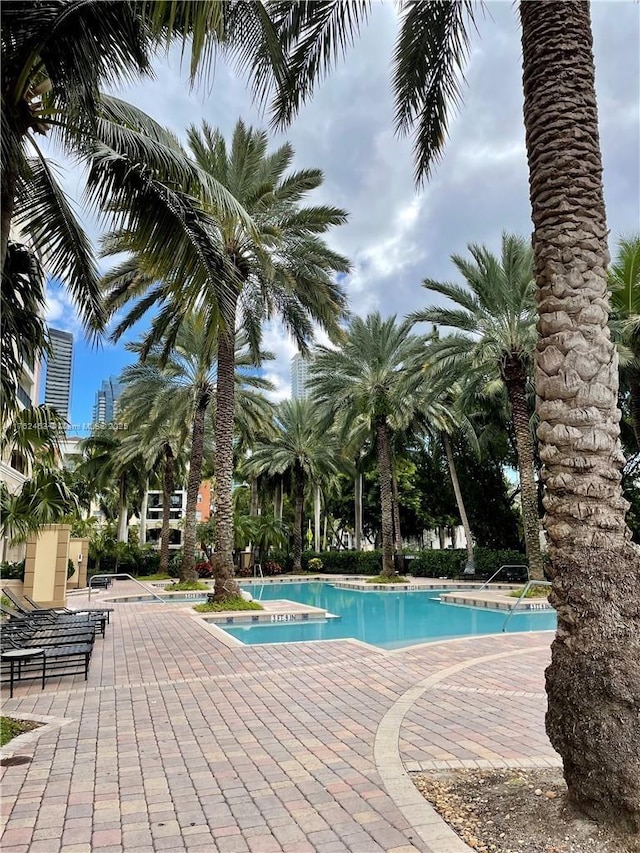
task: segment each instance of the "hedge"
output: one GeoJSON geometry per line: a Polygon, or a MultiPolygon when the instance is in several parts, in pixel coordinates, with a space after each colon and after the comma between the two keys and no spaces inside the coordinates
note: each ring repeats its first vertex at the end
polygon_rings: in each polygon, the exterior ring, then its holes
{"type": "Polygon", "coordinates": [[[17,562],[13,562],[3,561],[0,565],[0,577],[4,580],[17,580],[24,581],[25,565],[25,561],[24,560],[17,562]]]}
{"type": "MultiPolygon", "coordinates": [[[[328,574],[357,574],[374,576],[380,573],[382,566],[382,555],[380,551],[333,551],[316,553],[312,551],[304,551],[301,560],[303,571],[309,571],[308,565],[310,558],[319,558],[322,562],[322,568],[318,572],[328,574]]],[[[452,578],[463,573],[468,553],[464,549],[450,550],[437,550],[433,549],[402,555],[409,558],[404,565],[398,565],[399,571],[417,577],[452,578]]],[[[475,548],[476,576],[480,579],[486,579],[503,565],[526,565],[526,557],[523,553],[511,550],[492,551],[488,549],[475,548]]],[[[282,566],[283,571],[291,573],[293,565],[293,557],[285,552],[273,552],[270,556],[270,560],[282,566]]]]}
{"type": "Polygon", "coordinates": [[[149,549],[141,549],[135,545],[126,545],[120,555],[112,554],[101,554],[100,558],[99,569],[96,568],[96,562],[95,558],[90,558],[89,565],[90,573],[108,574],[117,572],[126,573],[136,576],[143,576],[158,573],[160,563],[160,551],[149,549]]]}
{"type": "MultiPolygon", "coordinates": [[[[424,550],[418,553],[415,558],[407,561],[406,571],[416,577],[442,577],[451,578],[461,574],[464,570],[467,558],[467,552],[463,548],[454,550],[424,550]]],[[[494,551],[477,547],[475,551],[476,577],[483,579],[488,578],[503,565],[527,565],[526,555],[520,552],[512,550],[502,550],[494,551]]],[[[522,573],[524,580],[525,572],[523,568],[522,573]]]]}

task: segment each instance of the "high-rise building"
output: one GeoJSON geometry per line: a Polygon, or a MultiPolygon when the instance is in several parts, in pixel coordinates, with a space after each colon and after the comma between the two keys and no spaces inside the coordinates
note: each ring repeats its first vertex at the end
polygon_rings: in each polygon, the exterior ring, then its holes
{"type": "Polygon", "coordinates": [[[106,424],[115,422],[117,414],[117,402],[124,389],[124,385],[118,381],[118,376],[111,376],[107,379],[102,381],[101,388],[96,391],[93,412],[93,424],[106,424]]]}
{"type": "Polygon", "coordinates": [[[70,414],[70,405],[73,349],[73,335],[68,332],[50,328],[49,332],[51,351],[47,358],[45,386],[45,403],[55,408],[58,413],[68,421],[70,414]]]}
{"type": "Polygon", "coordinates": [[[291,359],[291,391],[293,399],[306,399],[309,394],[308,386],[309,374],[309,361],[298,353],[291,359]]]}

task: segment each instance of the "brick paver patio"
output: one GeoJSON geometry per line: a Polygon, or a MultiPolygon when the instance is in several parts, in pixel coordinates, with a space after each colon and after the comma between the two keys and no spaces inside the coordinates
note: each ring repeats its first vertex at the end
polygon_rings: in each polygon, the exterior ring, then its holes
{"type": "Polygon", "coordinates": [[[545,735],[543,670],[548,661],[550,633],[512,634],[426,645],[390,652],[348,641],[231,648],[180,606],[118,603],[105,639],[97,640],[87,683],[76,677],[49,680],[43,693],[35,682],[18,684],[13,700],[5,700],[4,713],[50,718],[45,728],[9,745],[18,754],[32,757],[31,762],[2,767],[3,852],[8,853],[153,853],[157,851],[219,851],[223,853],[413,853],[450,853],[467,850],[416,792],[406,771],[432,768],[555,765],[559,762],[545,735]]]}

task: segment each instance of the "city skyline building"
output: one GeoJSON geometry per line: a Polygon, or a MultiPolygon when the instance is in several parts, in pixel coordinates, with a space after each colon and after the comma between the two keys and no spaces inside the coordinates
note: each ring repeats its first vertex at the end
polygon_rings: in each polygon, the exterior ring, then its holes
{"type": "Polygon", "coordinates": [[[293,399],[307,399],[309,395],[308,385],[309,377],[309,361],[300,354],[298,352],[291,360],[291,393],[293,399]]]}
{"type": "Polygon", "coordinates": [[[51,350],[46,359],[45,386],[44,403],[55,408],[59,415],[69,421],[70,417],[71,386],[73,355],[73,335],[66,331],[50,328],[49,335],[51,350]]]}
{"type": "Polygon", "coordinates": [[[96,391],[92,420],[94,424],[109,424],[115,421],[117,414],[117,406],[118,400],[124,389],[124,385],[119,382],[119,376],[112,375],[102,381],[101,388],[96,391]]]}

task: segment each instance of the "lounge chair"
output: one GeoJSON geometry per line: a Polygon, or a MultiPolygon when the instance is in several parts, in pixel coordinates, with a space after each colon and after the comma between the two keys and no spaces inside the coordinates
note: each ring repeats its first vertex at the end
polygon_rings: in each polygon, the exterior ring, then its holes
{"type": "Polygon", "coordinates": [[[105,618],[108,624],[110,621],[110,613],[115,611],[113,608],[90,608],[72,609],[64,607],[54,608],[44,608],[30,597],[24,593],[22,597],[34,610],[52,610],[56,613],[72,615],[88,614],[89,615],[98,615],[105,618]]]}
{"type": "Polygon", "coordinates": [[[60,635],[52,635],[36,630],[31,630],[26,628],[9,631],[3,631],[3,639],[26,648],[42,646],[43,647],[61,647],[80,644],[85,645],[93,645],[93,637],[89,634],[75,634],[66,636],[60,635]]]}
{"type": "Polygon", "coordinates": [[[5,622],[3,626],[3,636],[10,636],[15,633],[19,633],[46,638],[54,638],[63,642],[76,642],[75,638],[79,638],[83,641],[94,643],[97,627],[91,622],[52,623],[36,619],[31,619],[3,605],[0,608],[0,612],[9,617],[9,621],[5,622]]]}
{"type": "MultiPolygon", "coordinates": [[[[78,674],[84,671],[84,680],[88,679],[88,671],[93,645],[86,643],[70,643],[66,645],[49,647],[39,646],[45,650],[44,656],[46,660],[46,677],[78,674]]],[[[34,658],[22,662],[20,676],[22,678],[22,673],[31,674],[42,671],[42,658],[34,658]]],[[[5,650],[14,649],[22,649],[26,646],[21,642],[8,637],[3,637],[3,643],[5,650]]],[[[7,661],[3,661],[3,667],[7,661]]]]}
{"type": "Polygon", "coordinates": [[[12,603],[17,611],[25,617],[47,621],[52,624],[69,624],[73,623],[84,624],[91,623],[104,637],[106,625],[106,616],[101,614],[65,613],[58,613],[55,608],[43,608],[35,609],[31,606],[28,608],[24,606],[12,590],[3,588],[2,592],[12,603]]]}

